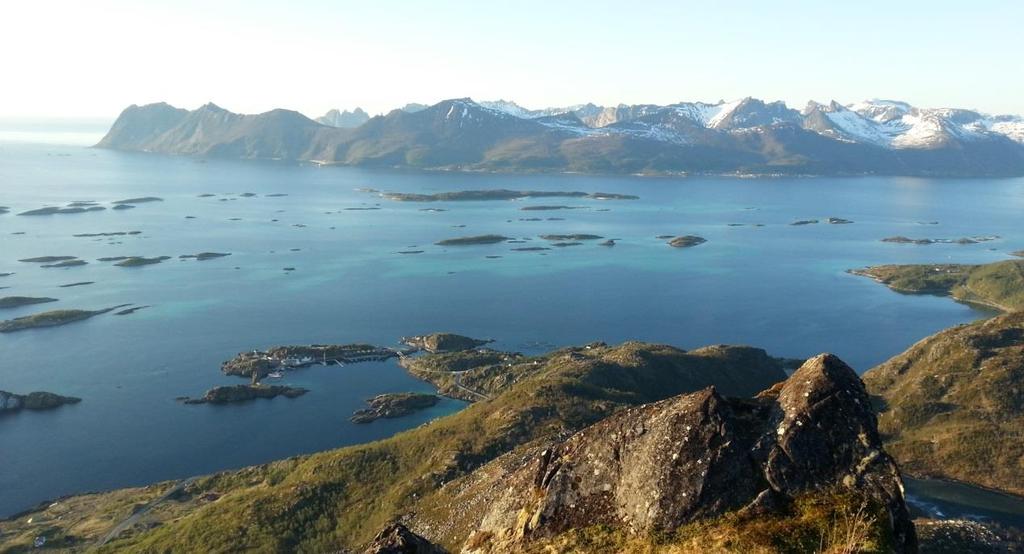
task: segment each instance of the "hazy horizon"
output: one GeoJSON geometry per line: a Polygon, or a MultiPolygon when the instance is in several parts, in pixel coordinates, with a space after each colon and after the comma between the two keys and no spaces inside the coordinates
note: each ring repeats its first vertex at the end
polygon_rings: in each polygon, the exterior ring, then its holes
{"type": "Polygon", "coordinates": [[[864,2],[855,9],[802,1],[765,4],[747,0],[731,2],[728,7],[653,1],[625,11],[604,2],[520,3],[513,9],[499,9],[456,0],[414,6],[392,1],[373,3],[309,1],[298,4],[229,1],[208,5],[195,0],[137,3],[124,0],[102,0],[87,5],[61,0],[9,6],[0,27],[0,46],[8,53],[5,88],[0,91],[0,117],[115,117],[125,106],[163,101],[190,109],[211,101],[233,111],[252,114],[287,107],[314,118],[333,108],[383,113],[409,102],[432,103],[448,98],[509,99],[529,108],[594,103],[604,105],[728,100],[751,96],[801,107],[809,100],[849,103],[877,97],[900,100],[924,107],[961,107],[993,114],[1024,114],[1024,69],[1015,40],[1024,5],[990,0],[975,1],[969,8],[918,1],[898,3],[864,2]]]}

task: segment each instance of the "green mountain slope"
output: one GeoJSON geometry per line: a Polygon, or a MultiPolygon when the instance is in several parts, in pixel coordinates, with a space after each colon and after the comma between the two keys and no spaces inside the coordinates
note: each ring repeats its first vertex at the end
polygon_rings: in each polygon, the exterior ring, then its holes
{"type": "Polygon", "coordinates": [[[867,372],[863,377],[869,391],[877,398],[880,412],[879,427],[886,441],[886,446],[905,470],[915,475],[953,479],[990,488],[1024,495],[1024,312],[1016,312],[972,324],[952,328],[920,341],[902,354],[867,372]]]}
{"type": "Polygon", "coordinates": [[[1004,311],[1024,309],[1024,260],[1009,260],[1001,262],[979,265],[957,264],[892,265],[876,266],[850,271],[855,274],[869,277],[899,292],[948,295],[960,301],[988,306],[1004,311]]]}

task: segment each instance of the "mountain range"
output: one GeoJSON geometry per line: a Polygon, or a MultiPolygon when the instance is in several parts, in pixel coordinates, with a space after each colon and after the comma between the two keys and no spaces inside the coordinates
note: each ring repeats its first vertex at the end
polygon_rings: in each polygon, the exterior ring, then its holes
{"type": "Polygon", "coordinates": [[[825,175],[1024,176],[1024,117],[1007,115],[993,116],[965,109],[923,109],[898,101],[874,100],[849,105],[809,103],[803,110],[794,110],[782,102],[767,102],[753,98],[718,103],[688,102],[666,105],[577,106],[530,110],[508,101],[477,102],[466,98],[441,101],[431,106],[413,105],[371,118],[360,108],[352,112],[334,110],[315,121],[297,112],[280,109],[253,115],[235,114],[210,103],[190,112],[162,103],[129,107],[122,113],[97,147],[186,155],[287,160],[346,165],[492,171],[568,171],[598,173],[816,174],[825,175]]]}

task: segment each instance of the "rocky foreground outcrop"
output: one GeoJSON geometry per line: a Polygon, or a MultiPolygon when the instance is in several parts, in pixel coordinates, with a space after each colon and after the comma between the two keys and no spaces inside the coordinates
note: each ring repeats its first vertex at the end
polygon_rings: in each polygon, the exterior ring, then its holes
{"type": "MultiPolygon", "coordinates": [[[[882,447],[868,395],[856,373],[835,356],[824,354],[809,360],[789,378],[752,399],[723,398],[713,387],[639,407],[626,409],[562,441],[515,451],[477,470],[464,481],[452,504],[480,507],[479,522],[464,549],[470,552],[504,552],[524,550],[534,542],[597,524],[634,534],[667,533],[685,524],[739,510],[772,511],[804,493],[838,490],[860,495],[883,513],[894,551],[916,552],[916,536],[906,508],[899,469],[882,447]]],[[[427,537],[440,529],[427,524],[422,532],[427,537]]]]}

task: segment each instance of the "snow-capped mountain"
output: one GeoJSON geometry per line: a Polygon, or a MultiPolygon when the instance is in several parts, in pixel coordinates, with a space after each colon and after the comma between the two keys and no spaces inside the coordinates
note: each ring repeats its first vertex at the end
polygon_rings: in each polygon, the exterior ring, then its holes
{"type": "Polygon", "coordinates": [[[322,125],[285,110],[245,116],[208,106],[191,112],[160,104],[128,108],[99,145],[112,148],[195,155],[293,159],[342,164],[501,170],[620,172],[710,172],[921,175],[1024,175],[1024,118],[1009,115],[991,116],[970,110],[920,108],[896,101],[872,100],[849,105],[810,103],[800,112],[782,103],[749,98],[732,101],[604,106],[589,104],[533,110],[505,100],[479,102],[466,98],[443,101],[431,106],[399,109],[351,128],[322,125]]]}
{"type": "Polygon", "coordinates": [[[1024,145],[1024,119],[1019,116],[987,116],[974,111],[961,109],[921,109],[903,102],[887,100],[871,100],[845,106],[834,101],[828,104],[811,103],[801,112],[791,109],[782,102],[765,102],[749,97],[737,101],[716,103],[686,102],[666,106],[650,105],[622,105],[607,107],[588,104],[567,107],[532,110],[506,100],[479,102],[481,106],[524,119],[538,119],[571,112],[589,127],[642,135],[674,142],[687,142],[686,137],[678,134],[677,125],[657,123],[668,118],[684,118],[707,129],[730,131],[745,130],[777,125],[798,125],[833,139],[875,145],[887,148],[929,148],[962,140],[982,140],[1003,136],[1024,145]]]}

